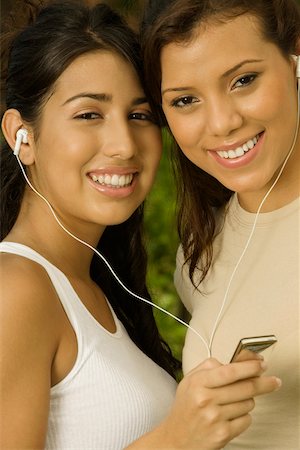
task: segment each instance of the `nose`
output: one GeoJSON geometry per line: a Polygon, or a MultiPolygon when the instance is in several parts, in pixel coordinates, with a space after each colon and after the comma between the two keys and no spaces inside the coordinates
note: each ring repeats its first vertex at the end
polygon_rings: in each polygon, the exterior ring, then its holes
{"type": "Polygon", "coordinates": [[[105,155],[110,158],[118,158],[124,160],[128,160],[135,156],[137,152],[137,145],[133,131],[128,120],[116,120],[107,125],[105,142],[103,142],[102,150],[105,155]]]}
{"type": "Polygon", "coordinates": [[[243,122],[243,118],[238,108],[233,99],[226,97],[220,98],[215,98],[210,101],[207,107],[206,115],[207,119],[207,126],[209,134],[213,136],[229,136],[233,132],[242,126],[243,122]]]}

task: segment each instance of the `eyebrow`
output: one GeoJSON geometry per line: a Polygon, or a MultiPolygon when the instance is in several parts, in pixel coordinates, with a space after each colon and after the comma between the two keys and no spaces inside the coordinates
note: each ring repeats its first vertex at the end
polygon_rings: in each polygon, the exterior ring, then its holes
{"type": "Polygon", "coordinates": [[[84,92],[73,96],[67,99],[62,105],[63,106],[76,100],[82,98],[88,98],[99,101],[104,102],[109,102],[112,100],[112,96],[104,93],[92,93],[84,92]]]}
{"type": "MultiPolygon", "coordinates": [[[[109,94],[101,93],[92,93],[84,92],[73,96],[67,99],[62,105],[63,106],[72,102],[78,99],[85,98],[93,99],[94,100],[107,103],[112,102],[113,96],[109,94]]],[[[135,98],[132,102],[132,106],[137,106],[148,102],[147,98],[145,96],[143,97],[139,97],[135,98]]]]}
{"type": "Polygon", "coordinates": [[[149,103],[148,99],[144,96],[145,97],[139,97],[134,99],[132,103],[133,106],[137,106],[142,104],[149,103]]]}
{"type": "Polygon", "coordinates": [[[264,61],[261,59],[248,59],[239,63],[228,70],[223,74],[222,73],[222,78],[224,78],[231,74],[242,67],[243,66],[250,63],[256,63],[264,61]]]}
{"type": "Polygon", "coordinates": [[[161,94],[163,96],[165,93],[170,92],[179,92],[188,90],[192,89],[191,87],[187,86],[182,86],[184,87],[168,88],[163,90],[161,94]]]}
{"type": "MultiPolygon", "coordinates": [[[[223,73],[221,77],[224,78],[225,78],[233,73],[245,65],[251,63],[256,63],[264,61],[261,59],[247,59],[237,64],[228,70],[224,73],[223,73]]],[[[166,92],[179,92],[189,90],[193,88],[189,86],[184,86],[182,87],[168,88],[163,90],[162,93],[163,96],[166,92]]]]}

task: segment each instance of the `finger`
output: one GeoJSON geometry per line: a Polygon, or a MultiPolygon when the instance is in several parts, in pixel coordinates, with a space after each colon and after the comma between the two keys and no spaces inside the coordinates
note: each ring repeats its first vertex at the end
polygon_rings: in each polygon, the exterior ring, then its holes
{"type": "Polygon", "coordinates": [[[246,415],[236,418],[229,422],[229,426],[231,438],[232,439],[236,437],[245,431],[251,425],[252,419],[251,415],[250,414],[246,414],[246,415]]]}
{"type": "Polygon", "coordinates": [[[217,446],[213,448],[223,448],[230,441],[246,430],[250,425],[252,420],[250,414],[246,414],[244,415],[232,420],[220,421],[214,429],[214,436],[215,442],[217,446]]]}
{"type": "Polygon", "coordinates": [[[221,406],[221,411],[222,417],[226,420],[232,420],[250,413],[254,408],[255,406],[255,402],[253,398],[251,398],[246,400],[229,404],[221,406]]]}
{"type": "Polygon", "coordinates": [[[231,385],[222,387],[214,390],[214,394],[216,399],[218,399],[218,404],[222,405],[229,404],[246,400],[257,396],[266,394],[275,391],[279,389],[281,385],[281,381],[277,378],[272,376],[266,377],[257,377],[250,379],[248,379],[231,384],[231,385]]]}
{"type": "Polygon", "coordinates": [[[250,360],[262,360],[264,359],[262,355],[260,353],[256,353],[247,349],[243,349],[238,355],[235,359],[234,362],[240,362],[250,360]]]}
{"type": "Polygon", "coordinates": [[[255,407],[255,403],[254,399],[248,399],[243,401],[221,406],[220,405],[212,404],[207,407],[205,411],[201,411],[202,419],[202,424],[205,420],[207,423],[214,424],[223,423],[227,421],[230,421],[243,416],[250,413],[255,407]]]}
{"type": "Polygon", "coordinates": [[[263,376],[258,378],[253,378],[255,379],[251,380],[253,387],[249,389],[253,391],[253,396],[257,396],[266,394],[275,391],[279,390],[282,384],[282,380],[274,376],[263,376]]]}
{"type": "Polygon", "coordinates": [[[260,360],[249,360],[241,362],[233,363],[226,365],[221,365],[218,367],[201,371],[201,375],[202,381],[205,386],[209,388],[214,388],[223,386],[234,383],[241,380],[249,378],[258,377],[266,370],[267,366],[265,362],[260,360]]]}

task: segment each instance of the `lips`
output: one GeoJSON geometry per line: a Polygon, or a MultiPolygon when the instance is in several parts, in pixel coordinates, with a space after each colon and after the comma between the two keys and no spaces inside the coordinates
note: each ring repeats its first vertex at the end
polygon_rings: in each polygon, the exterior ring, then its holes
{"type": "Polygon", "coordinates": [[[259,139],[259,135],[257,135],[243,144],[233,149],[227,150],[218,150],[217,153],[221,158],[228,159],[233,159],[238,158],[242,156],[250,150],[254,148],[257,143],[259,139]]]}
{"type": "Polygon", "coordinates": [[[126,167],[116,166],[107,167],[91,169],[86,175],[90,180],[93,186],[99,189],[122,190],[130,188],[134,183],[140,171],[137,166],[128,166],[126,167]]]}
{"type": "Polygon", "coordinates": [[[125,174],[109,174],[105,173],[97,175],[98,174],[92,173],[94,174],[89,174],[90,178],[95,182],[103,186],[105,186],[118,189],[129,186],[131,185],[134,175],[133,173],[125,174]]]}
{"type": "Polygon", "coordinates": [[[228,146],[220,147],[208,150],[209,155],[215,160],[218,164],[227,169],[237,169],[246,166],[254,160],[260,152],[263,147],[265,132],[261,132],[252,138],[247,140],[243,143],[237,143],[236,146],[232,145],[228,146]]]}
{"type": "Polygon", "coordinates": [[[87,178],[91,187],[102,195],[118,199],[126,198],[131,195],[135,191],[140,174],[140,170],[136,167],[119,167],[114,166],[98,169],[93,169],[86,173],[87,178]]]}

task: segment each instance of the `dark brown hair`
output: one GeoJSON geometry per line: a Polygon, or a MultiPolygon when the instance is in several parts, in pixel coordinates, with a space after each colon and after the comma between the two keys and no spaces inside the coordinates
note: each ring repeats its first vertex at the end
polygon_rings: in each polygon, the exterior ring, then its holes
{"type": "MultiPolygon", "coordinates": [[[[195,28],[209,21],[221,22],[245,14],[250,14],[256,17],[260,26],[262,34],[266,40],[275,44],[286,58],[291,54],[298,54],[297,49],[300,36],[300,17],[299,6],[295,0],[168,0],[161,1],[150,0],[145,12],[141,30],[141,34],[146,82],[151,96],[152,106],[158,110],[163,124],[168,126],[161,107],[161,74],[160,55],[163,47],[172,42],[189,42],[193,37],[195,28]]],[[[219,181],[192,163],[183,153],[178,145],[174,143],[173,157],[178,190],[178,230],[185,257],[185,262],[189,264],[189,274],[194,286],[198,287],[205,277],[211,264],[212,258],[212,243],[217,232],[216,225],[216,218],[223,209],[233,193],[222,185],[219,181]],[[196,280],[194,276],[196,268],[200,268],[200,277],[196,280]]]]}

